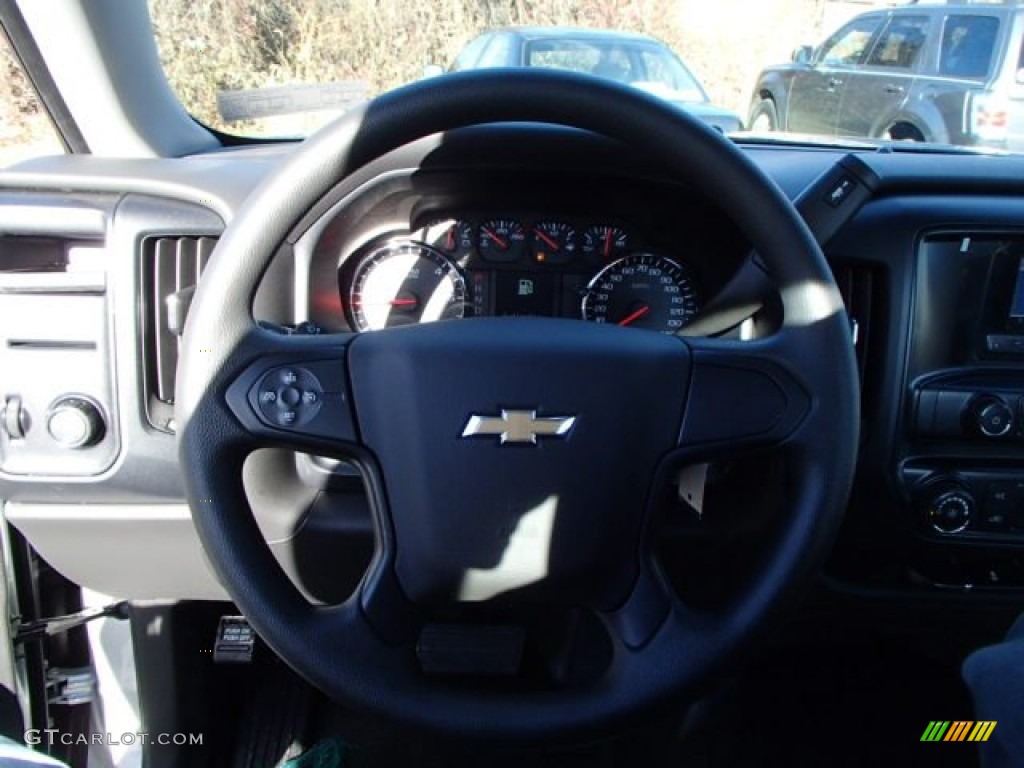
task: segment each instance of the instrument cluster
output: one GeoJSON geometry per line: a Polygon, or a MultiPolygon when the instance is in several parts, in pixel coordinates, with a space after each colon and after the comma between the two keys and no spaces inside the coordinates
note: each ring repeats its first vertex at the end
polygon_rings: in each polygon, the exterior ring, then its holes
{"type": "Polygon", "coordinates": [[[547,216],[521,216],[498,214],[477,217],[435,218],[413,231],[393,231],[359,246],[339,267],[339,286],[346,319],[353,330],[368,331],[403,325],[478,316],[538,316],[574,318],[673,334],[699,314],[701,293],[690,265],[650,243],[637,231],[622,222],[582,220],[547,216]]]}

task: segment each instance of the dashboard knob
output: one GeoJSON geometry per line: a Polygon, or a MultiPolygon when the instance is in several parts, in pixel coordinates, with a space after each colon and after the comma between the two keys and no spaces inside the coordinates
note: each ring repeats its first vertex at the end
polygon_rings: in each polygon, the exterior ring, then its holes
{"type": "Polygon", "coordinates": [[[976,506],[974,496],[965,488],[958,485],[944,485],[934,490],[928,498],[925,507],[925,516],[927,521],[935,531],[946,534],[959,533],[966,529],[971,522],[976,506]]]}
{"type": "Polygon", "coordinates": [[[1002,398],[995,396],[982,396],[972,404],[971,411],[974,427],[981,434],[987,437],[1002,437],[1010,433],[1014,426],[1014,411],[1002,398]]]}
{"type": "Polygon", "coordinates": [[[61,446],[68,449],[78,449],[87,447],[101,440],[105,433],[106,427],[102,414],[98,406],[86,398],[75,396],[67,396],[59,399],[51,406],[46,417],[46,429],[51,438],[61,446]]]}
{"type": "Polygon", "coordinates": [[[23,439],[28,431],[29,427],[28,415],[22,403],[21,397],[16,395],[8,397],[2,412],[2,420],[0,420],[0,426],[11,439],[23,439]]]}

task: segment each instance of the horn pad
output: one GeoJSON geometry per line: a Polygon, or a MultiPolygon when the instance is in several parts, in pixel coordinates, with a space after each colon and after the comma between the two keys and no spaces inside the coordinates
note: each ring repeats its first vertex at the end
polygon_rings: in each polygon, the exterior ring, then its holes
{"type": "Polygon", "coordinates": [[[442,322],[362,334],[349,347],[348,364],[361,439],[377,458],[393,533],[396,575],[407,596],[418,604],[482,600],[513,592],[527,598],[611,608],[624,599],[636,576],[638,544],[653,478],[661,459],[677,445],[690,375],[690,350],[680,339],[662,334],[561,319],[497,318],[442,322]]]}

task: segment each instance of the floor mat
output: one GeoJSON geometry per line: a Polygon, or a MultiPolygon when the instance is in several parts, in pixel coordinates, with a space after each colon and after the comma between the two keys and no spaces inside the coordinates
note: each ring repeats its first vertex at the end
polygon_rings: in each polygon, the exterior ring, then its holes
{"type": "Polygon", "coordinates": [[[318,743],[299,757],[289,760],[281,764],[281,768],[341,768],[344,764],[345,746],[333,739],[328,739],[318,743]]]}
{"type": "Polygon", "coordinates": [[[977,768],[977,746],[967,743],[929,743],[920,741],[931,720],[971,720],[973,716],[971,701],[955,667],[929,660],[918,654],[863,648],[787,654],[768,659],[704,703],[698,715],[695,738],[684,750],[693,764],[729,768],[754,768],[758,766],[785,766],[789,768],[849,768],[918,765],[930,768],[977,768]]]}

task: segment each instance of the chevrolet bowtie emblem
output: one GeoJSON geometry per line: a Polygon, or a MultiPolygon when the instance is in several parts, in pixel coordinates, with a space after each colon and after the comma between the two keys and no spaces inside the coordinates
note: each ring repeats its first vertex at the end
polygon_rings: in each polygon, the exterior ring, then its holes
{"type": "Polygon", "coordinates": [[[499,436],[501,443],[522,443],[537,444],[537,437],[565,437],[572,428],[576,420],[576,416],[554,417],[538,417],[536,411],[518,410],[502,410],[500,417],[471,415],[462,432],[462,438],[482,436],[499,436]]]}

